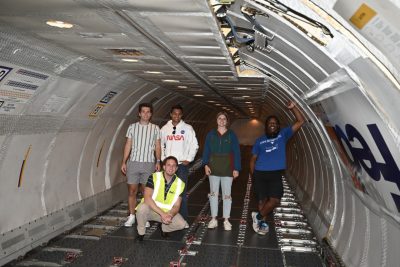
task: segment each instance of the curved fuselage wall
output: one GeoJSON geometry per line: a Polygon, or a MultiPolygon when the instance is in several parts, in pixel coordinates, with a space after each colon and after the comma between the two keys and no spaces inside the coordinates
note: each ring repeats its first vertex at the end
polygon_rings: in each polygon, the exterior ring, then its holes
{"type": "MultiPolygon", "coordinates": [[[[5,32],[1,39],[0,74],[0,172],[1,182],[0,193],[2,200],[0,208],[1,255],[0,265],[22,254],[59,233],[74,226],[108,208],[126,196],[125,178],[120,172],[120,165],[125,138],[125,133],[129,124],[137,120],[137,103],[154,101],[157,106],[157,100],[162,99],[168,104],[176,98],[154,85],[117,72],[64,50],[28,36],[19,36],[17,32],[9,33],[5,32]]],[[[160,119],[164,122],[169,113],[162,109],[165,115],[160,119]]]]}

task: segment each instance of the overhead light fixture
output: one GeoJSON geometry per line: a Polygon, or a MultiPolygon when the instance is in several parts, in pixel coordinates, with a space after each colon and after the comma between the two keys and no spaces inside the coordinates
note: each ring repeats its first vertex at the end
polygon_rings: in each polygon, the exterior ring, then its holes
{"type": "Polygon", "coordinates": [[[137,62],[140,60],[129,58],[122,58],[121,60],[125,62],[137,62]]]}
{"type": "Polygon", "coordinates": [[[162,74],[162,72],[156,71],[145,71],[145,73],[150,74],[162,74]]]}
{"type": "Polygon", "coordinates": [[[237,90],[252,90],[250,88],[246,87],[236,87],[237,90]]]}
{"type": "Polygon", "coordinates": [[[73,24],[62,21],[54,20],[49,20],[45,22],[47,23],[46,24],[53,27],[64,28],[68,29],[73,27],[74,26],[73,24]]]}
{"type": "Polygon", "coordinates": [[[221,106],[222,105],[218,103],[214,104],[217,106],[221,106]]]}
{"type": "Polygon", "coordinates": [[[241,96],[244,98],[249,98],[251,96],[243,95],[245,96],[241,96]]]}
{"type": "Polygon", "coordinates": [[[251,104],[253,102],[248,101],[244,102],[247,104],[251,104]]]}
{"type": "Polygon", "coordinates": [[[162,82],[173,83],[177,83],[181,82],[178,80],[166,79],[161,81],[164,81],[162,82]]]}
{"type": "Polygon", "coordinates": [[[204,95],[200,94],[194,94],[194,96],[199,97],[204,97],[204,95]]]}
{"type": "Polygon", "coordinates": [[[213,100],[208,100],[207,102],[211,103],[215,103],[215,101],[213,100]]]}
{"type": "Polygon", "coordinates": [[[179,87],[177,88],[184,89],[189,88],[187,86],[181,85],[176,87],[179,87]]]}

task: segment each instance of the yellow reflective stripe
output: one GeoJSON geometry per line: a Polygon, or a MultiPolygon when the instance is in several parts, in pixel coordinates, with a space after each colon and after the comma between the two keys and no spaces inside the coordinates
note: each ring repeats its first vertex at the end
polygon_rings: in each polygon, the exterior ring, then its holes
{"type": "MultiPolygon", "coordinates": [[[[156,174],[156,179],[153,192],[152,199],[155,200],[156,200],[156,196],[157,197],[161,182],[161,178],[163,178],[162,176],[162,172],[158,172],[154,173],[156,174]]],[[[154,176],[153,178],[153,183],[154,181],[154,176]]]]}
{"type": "Polygon", "coordinates": [[[178,199],[179,196],[181,191],[182,182],[179,178],[178,180],[177,187],[176,186],[175,194],[173,199],[172,204],[175,204],[178,199]]]}
{"type": "Polygon", "coordinates": [[[173,206],[174,203],[170,204],[166,204],[156,201],[155,200],[156,205],[160,208],[162,209],[166,209],[171,210],[173,206]]]}

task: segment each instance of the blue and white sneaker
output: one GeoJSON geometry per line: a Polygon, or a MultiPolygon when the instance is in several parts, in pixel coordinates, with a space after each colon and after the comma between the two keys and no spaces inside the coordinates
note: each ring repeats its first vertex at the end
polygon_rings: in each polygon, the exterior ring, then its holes
{"type": "Polygon", "coordinates": [[[269,232],[269,228],[268,224],[264,221],[260,221],[259,225],[259,229],[257,233],[261,235],[265,235],[269,232]]]}
{"type": "Polygon", "coordinates": [[[259,230],[259,225],[261,221],[257,219],[257,216],[258,212],[253,212],[251,213],[252,219],[252,225],[253,229],[257,234],[259,230]]]}

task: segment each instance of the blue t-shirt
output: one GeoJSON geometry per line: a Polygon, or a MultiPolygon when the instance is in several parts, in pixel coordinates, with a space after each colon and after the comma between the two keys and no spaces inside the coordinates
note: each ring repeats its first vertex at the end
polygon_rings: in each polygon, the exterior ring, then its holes
{"type": "Polygon", "coordinates": [[[293,136],[293,132],[291,127],[286,127],[281,130],[276,138],[268,138],[265,134],[257,139],[252,149],[252,154],[257,155],[257,159],[255,165],[255,170],[262,171],[268,171],[281,170],[286,169],[286,144],[289,139],[293,136]]]}

